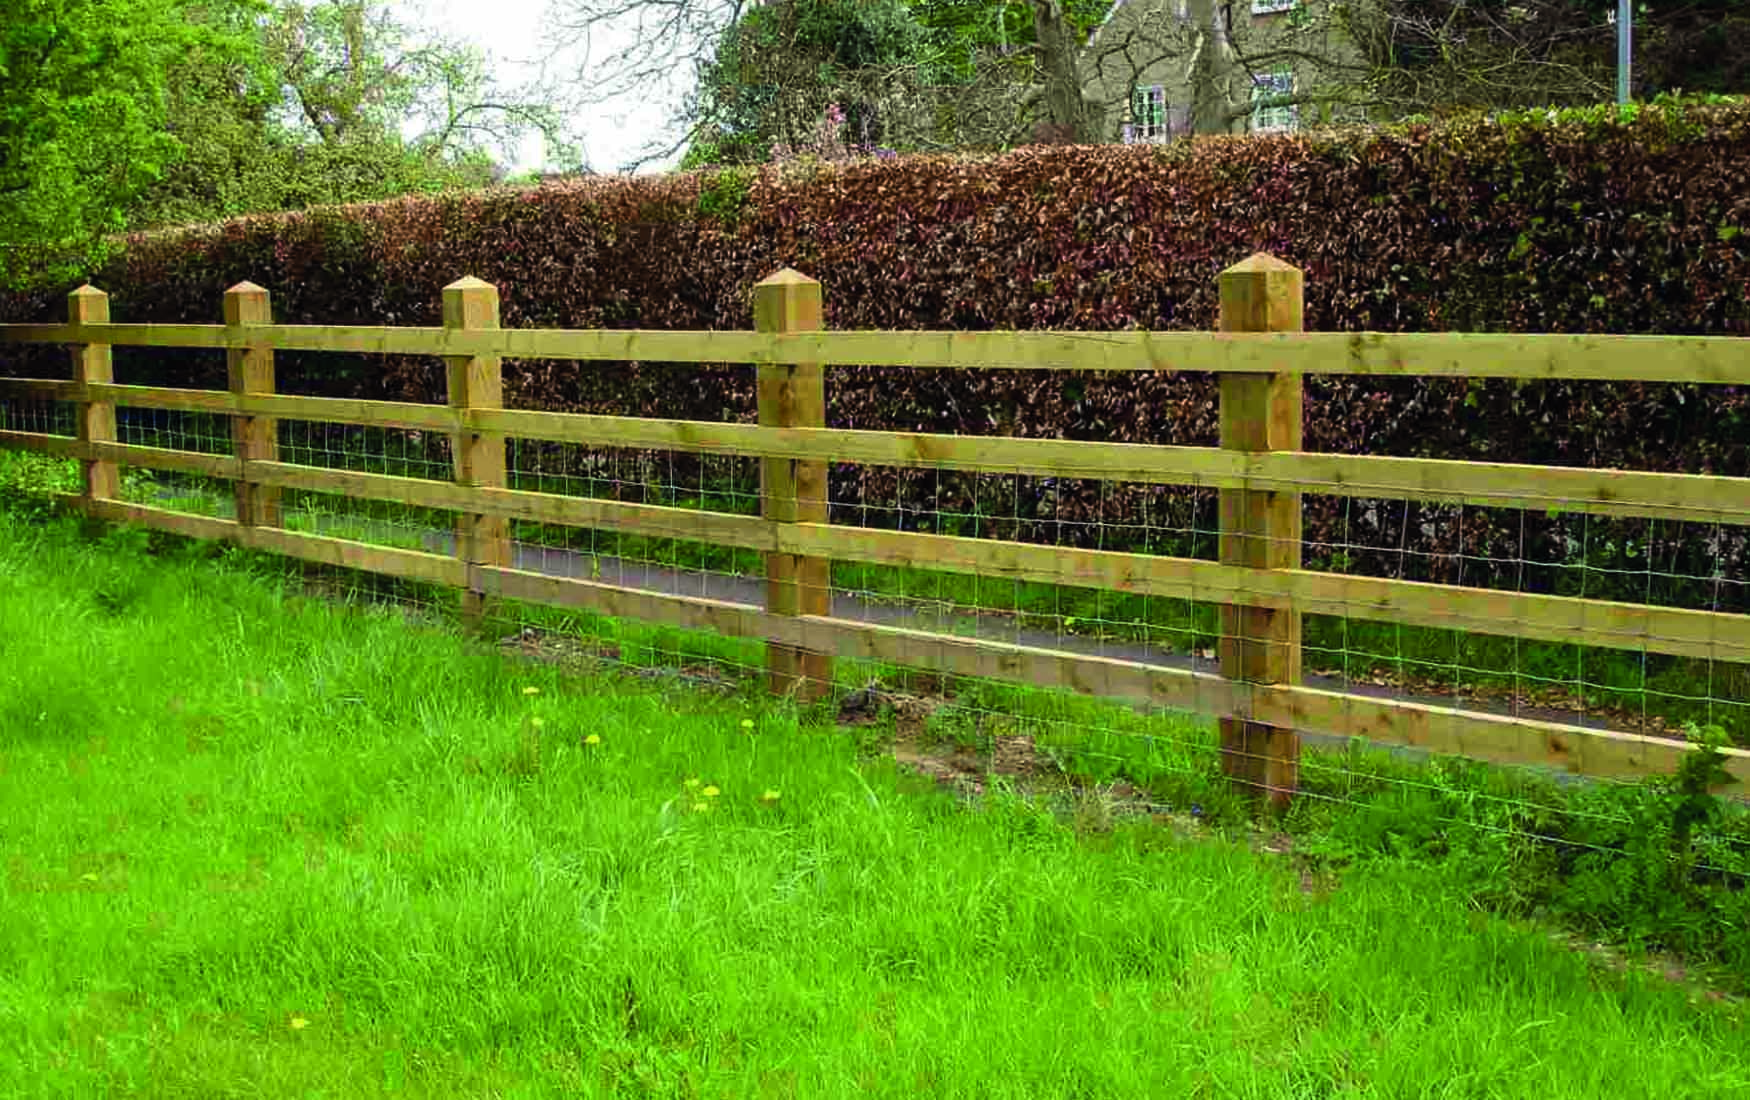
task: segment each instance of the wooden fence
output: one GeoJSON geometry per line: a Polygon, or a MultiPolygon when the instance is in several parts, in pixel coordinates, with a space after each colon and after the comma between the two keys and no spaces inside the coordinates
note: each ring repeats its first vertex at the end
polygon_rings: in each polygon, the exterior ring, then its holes
{"type": "MultiPolygon", "coordinates": [[[[67,324],[0,325],[0,342],[71,344],[74,380],[0,379],[0,399],[72,402],[78,410],[76,435],[0,431],[0,445],[79,458],[85,471],[80,506],[93,516],[462,589],[466,618],[477,623],[493,598],[519,599],[766,640],[771,690],[813,696],[830,686],[834,654],[1146,702],[1218,717],[1225,773],[1280,805],[1296,790],[1300,730],[1615,778],[1670,771],[1689,746],[1677,741],[1311,688],[1301,684],[1301,615],[1323,613],[1552,641],[1750,664],[1750,616],[1308,571],[1300,567],[1300,492],[1750,525],[1750,479],[1301,452],[1302,375],[1333,373],[1750,384],[1750,340],[1723,338],[1302,332],[1302,272],[1259,254],[1221,274],[1219,332],[823,332],[820,284],[787,270],[757,286],[753,332],[501,330],[496,288],[469,277],[443,289],[443,328],[272,325],[268,292],[245,282],[225,294],[222,325],[110,324],[106,296],[88,286],[72,293],[67,324]],[[823,363],[921,367],[1220,372],[1219,448],[826,429],[823,363]],[[828,523],[825,464],[832,461],[1202,486],[1221,490],[1218,562],[839,526],[828,523]],[[830,614],[828,564],[833,560],[902,565],[1222,603],[1220,675],[835,618],[830,614]],[[500,362],[505,358],[755,363],[758,371],[758,425],[504,410],[500,362]],[[762,514],[757,517],[513,490],[506,482],[506,439],[757,456],[762,460],[762,514]],[[508,524],[512,519],[697,540],[764,552],[768,577],[764,607],[674,595],[513,569],[508,524]],[[453,438],[454,484],[285,463],[275,449],[280,418],[442,432],[453,438]],[[447,406],[276,395],[274,349],[443,356],[449,366],[447,406]],[[281,528],[278,494],[289,488],[450,510],[458,514],[454,556],[371,545],[281,528]],[[228,392],[114,385],[110,349],[118,345],[228,349],[228,392]],[[118,501],[118,463],[234,480],[234,521],[118,501]],[[116,440],[116,406],[230,415],[235,430],[232,456],[122,444],[116,440]]],[[[1750,753],[1729,751],[1727,765],[1739,784],[1750,779],[1750,753]]]]}

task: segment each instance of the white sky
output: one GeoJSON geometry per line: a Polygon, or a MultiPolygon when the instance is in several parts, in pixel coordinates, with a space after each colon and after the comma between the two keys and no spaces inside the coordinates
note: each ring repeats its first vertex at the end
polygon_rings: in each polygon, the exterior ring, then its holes
{"type": "MultiPolygon", "coordinates": [[[[487,54],[499,84],[509,88],[524,86],[540,78],[540,59],[544,51],[542,29],[549,0],[401,0],[395,5],[412,29],[425,28],[475,45],[487,54]]],[[[669,115],[684,87],[677,85],[672,96],[598,104],[580,109],[571,115],[571,136],[583,149],[586,163],[599,173],[616,171],[656,136],[670,133],[669,115]]],[[[528,139],[511,171],[542,167],[542,143],[538,136],[528,139]]],[[[550,68],[560,86],[588,62],[582,57],[565,57],[550,68]]],[[[570,89],[558,86],[561,98],[570,89]]]]}

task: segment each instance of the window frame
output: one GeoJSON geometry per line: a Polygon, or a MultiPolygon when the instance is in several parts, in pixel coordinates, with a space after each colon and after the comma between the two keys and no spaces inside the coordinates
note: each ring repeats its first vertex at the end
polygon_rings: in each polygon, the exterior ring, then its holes
{"type": "Polygon", "coordinates": [[[1126,128],[1126,143],[1143,143],[1164,141],[1170,137],[1170,117],[1164,84],[1132,84],[1130,103],[1130,120],[1126,128]]]}
{"type": "Polygon", "coordinates": [[[1292,68],[1279,68],[1266,73],[1255,73],[1252,94],[1252,110],[1248,120],[1252,133],[1291,133],[1299,130],[1298,103],[1276,104],[1260,103],[1264,99],[1279,96],[1294,96],[1298,89],[1298,80],[1292,68]]]}

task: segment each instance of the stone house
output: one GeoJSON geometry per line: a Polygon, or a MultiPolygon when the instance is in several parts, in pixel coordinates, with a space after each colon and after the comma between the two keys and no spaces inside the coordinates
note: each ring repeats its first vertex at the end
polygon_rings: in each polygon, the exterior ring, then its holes
{"type": "Polygon", "coordinates": [[[1361,120],[1360,109],[1345,106],[1346,91],[1357,87],[1366,74],[1364,60],[1345,35],[1332,0],[1117,0],[1103,24],[1092,33],[1079,61],[1086,96],[1103,110],[1110,141],[1161,142],[1193,132],[1289,132],[1308,125],[1361,120]]]}

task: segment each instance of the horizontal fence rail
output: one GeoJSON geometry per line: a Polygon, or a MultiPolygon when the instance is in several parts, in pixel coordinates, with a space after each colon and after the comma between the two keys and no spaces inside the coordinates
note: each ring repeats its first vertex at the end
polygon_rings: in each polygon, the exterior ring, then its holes
{"type": "Polygon", "coordinates": [[[226,349],[256,346],[285,350],[446,357],[464,355],[526,359],[860,365],[929,368],[1328,374],[1750,384],[1750,357],[1737,337],[1436,333],[1400,334],[1358,333],[1060,332],[937,332],[827,331],[786,334],[730,331],[528,330],[459,331],[441,328],[286,325],[33,324],[0,327],[0,342],[226,349]]]}
{"type": "MultiPolygon", "coordinates": [[[[107,324],[107,302],[89,287],[75,293],[70,324],[0,326],[0,344],[57,343],[74,347],[74,380],[0,378],[0,402],[65,403],[83,411],[73,432],[0,430],[0,446],[78,459],[86,473],[81,505],[91,516],[462,590],[473,623],[498,599],[550,604],[766,641],[772,688],[812,696],[828,687],[834,655],[1197,711],[1223,721],[1224,770],[1280,805],[1294,794],[1299,730],[1611,778],[1670,772],[1691,747],[1682,741],[1307,687],[1300,682],[1301,615],[1327,615],[1742,665],[1750,664],[1750,615],[1309,570],[1299,566],[1299,497],[1314,494],[1750,526],[1750,478],[1303,452],[1299,447],[1300,375],[1311,373],[1750,384],[1750,339],[1684,337],[1300,333],[1300,273],[1263,256],[1224,273],[1221,333],[896,333],[820,331],[819,284],[785,271],[756,290],[756,332],[623,332],[500,330],[495,288],[471,279],[446,288],[444,329],[269,325],[266,292],[244,283],[226,296],[227,325],[107,324]],[[826,429],[820,365],[1215,372],[1222,376],[1223,446],[1199,447],[826,429]],[[828,523],[824,483],[827,462],[1200,487],[1221,491],[1220,561],[848,526],[828,523]],[[832,561],[909,567],[1222,605],[1221,674],[832,617],[825,568],[832,561]],[[502,409],[500,358],[750,362],[760,367],[760,424],[716,423],[502,409]],[[503,455],[511,440],[744,457],[763,461],[760,516],[510,488],[503,455]],[[520,569],[509,551],[508,522],[609,531],[754,551],[767,561],[765,606],[648,590],[520,569]],[[291,396],[271,392],[274,349],[443,356],[451,373],[446,405],[291,396]],[[452,441],[455,475],[446,481],[288,462],[273,425],[301,421],[431,433],[452,441]],[[284,492],[329,494],[457,514],[451,550],[414,550],[283,528],[277,501],[284,492]],[[231,390],[205,391],[114,384],[107,349],[118,345],[227,349],[233,362],[231,390]],[[234,520],[118,500],[112,472],[123,466],[236,482],[240,507],[234,520]],[[117,441],[116,408],[215,415],[237,424],[231,454],[117,441]]],[[[1727,750],[1727,769],[1739,784],[1750,781],[1750,752],[1727,750]]]]}
{"type": "MultiPolygon", "coordinates": [[[[1141,594],[1325,613],[1555,642],[1566,642],[1750,664],[1750,616],[1735,614],[1293,569],[1255,569],[1198,559],[808,523],[780,524],[758,517],[501,488],[473,488],[442,482],[279,462],[249,463],[249,477],[255,484],[580,528],[608,528],[659,538],[687,539],[760,551],[892,565],[927,565],[935,569],[1141,594]]],[[[241,478],[243,463],[234,457],[114,444],[86,445],[65,436],[0,432],[0,446],[234,480],[241,478]]]]}
{"type": "MultiPolygon", "coordinates": [[[[227,392],[101,385],[86,388],[88,397],[125,407],[254,416],[439,432],[492,432],[527,440],[789,459],[1006,473],[1023,470],[1056,477],[1411,500],[1750,526],[1750,478],[1291,451],[1247,452],[1201,447],[814,428],[772,428],[759,425],[509,410],[458,410],[448,406],[296,396],[240,397],[227,392]]],[[[81,391],[74,383],[0,378],[0,398],[77,401],[81,391]]],[[[55,445],[25,438],[16,445],[55,445]]]]}

